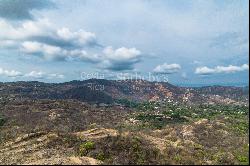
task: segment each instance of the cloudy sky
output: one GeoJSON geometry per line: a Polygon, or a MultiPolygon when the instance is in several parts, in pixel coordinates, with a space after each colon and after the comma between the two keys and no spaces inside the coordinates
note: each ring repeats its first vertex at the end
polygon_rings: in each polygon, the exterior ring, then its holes
{"type": "Polygon", "coordinates": [[[145,76],[145,80],[149,78],[149,73],[156,77],[167,77],[170,83],[182,85],[206,85],[210,84],[233,85],[248,85],[249,61],[249,0],[126,0],[121,1],[113,0],[45,0],[41,1],[33,0],[0,0],[0,81],[28,81],[61,82],[84,79],[91,77],[104,77],[108,79],[114,79],[120,76],[136,75],[145,76]]]}

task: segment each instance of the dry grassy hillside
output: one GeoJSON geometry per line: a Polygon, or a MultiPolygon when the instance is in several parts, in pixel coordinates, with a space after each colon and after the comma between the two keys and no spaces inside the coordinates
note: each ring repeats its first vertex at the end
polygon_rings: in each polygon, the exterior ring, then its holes
{"type": "Polygon", "coordinates": [[[188,107],[184,105],[173,103],[166,103],[162,104],[154,102],[144,103],[135,107],[131,108],[123,106],[96,106],[74,100],[28,100],[24,101],[12,101],[1,103],[0,112],[1,117],[0,144],[0,164],[7,164],[107,164],[214,164],[247,164],[249,161],[248,155],[249,149],[248,107],[223,105],[217,106],[201,105],[188,107]]]}

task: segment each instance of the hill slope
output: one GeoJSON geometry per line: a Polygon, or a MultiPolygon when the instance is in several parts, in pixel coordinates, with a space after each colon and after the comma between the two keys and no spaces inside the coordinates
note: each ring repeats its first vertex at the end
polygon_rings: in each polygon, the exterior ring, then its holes
{"type": "Polygon", "coordinates": [[[65,83],[55,84],[36,82],[27,82],[5,83],[0,83],[0,98],[11,98],[16,100],[21,98],[38,99],[76,99],[82,101],[97,103],[112,103],[118,99],[125,99],[138,102],[147,101],[152,101],[171,100],[180,102],[195,103],[235,103],[239,102],[248,104],[249,92],[248,88],[234,87],[215,86],[196,88],[178,87],[165,82],[151,82],[140,80],[129,80],[119,81],[90,79],[92,80],[78,81],[73,81],[65,83]]]}

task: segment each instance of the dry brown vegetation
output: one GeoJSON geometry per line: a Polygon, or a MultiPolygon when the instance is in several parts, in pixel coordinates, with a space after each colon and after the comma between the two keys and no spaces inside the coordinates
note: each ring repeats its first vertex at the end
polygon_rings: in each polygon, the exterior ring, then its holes
{"type": "MultiPolygon", "coordinates": [[[[203,114],[195,118],[185,117],[189,120],[175,122],[176,118],[168,119],[171,123],[162,123],[159,129],[159,118],[152,118],[160,115],[159,111],[150,110],[150,112],[141,111],[135,108],[131,108],[118,106],[106,107],[98,107],[82,102],[74,100],[38,100],[36,101],[26,100],[24,101],[10,101],[1,105],[0,112],[3,121],[0,132],[0,163],[5,164],[113,164],[197,164],[247,164],[249,160],[248,155],[249,151],[248,136],[248,108],[244,108],[243,115],[241,111],[241,107],[232,107],[233,109],[237,108],[240,113],[228,115],[224,113],[213,114],[209,113],[203,114]],[[139,114],[141,119],[137,120],[139,114]]],[[[173,117],[183,117],[181,111],[173,115],[173,117]]],[[[220,108],[225,111],[230,107],[220,108]]],[[[180,106],[176,110],[182,110],[180,106]]],[[[147,108],[151,108],[146,104],[147,108]]]]}

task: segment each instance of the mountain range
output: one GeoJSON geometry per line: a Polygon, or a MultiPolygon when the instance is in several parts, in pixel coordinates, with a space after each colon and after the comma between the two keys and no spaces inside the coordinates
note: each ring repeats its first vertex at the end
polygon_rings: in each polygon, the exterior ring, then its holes
{"type": "Polygon", "coordinates": [[[247,104],[249,97],[249,87],[218,86],[194,87],[179,87],[166,82],[151,82],[143,80],[113,80],[93,79],[80,81],[74,81],[63,83],[53,83],[31,82],[18,82],[0,83],[0,96],[2,99],[6,98],[16,100],[29,98],[30,99],[74,99],[91,103],[102,103],[111,104],[120,99],[137,102],[150,101],[171,101],[189,103],[230,103],[247,104]]]}

